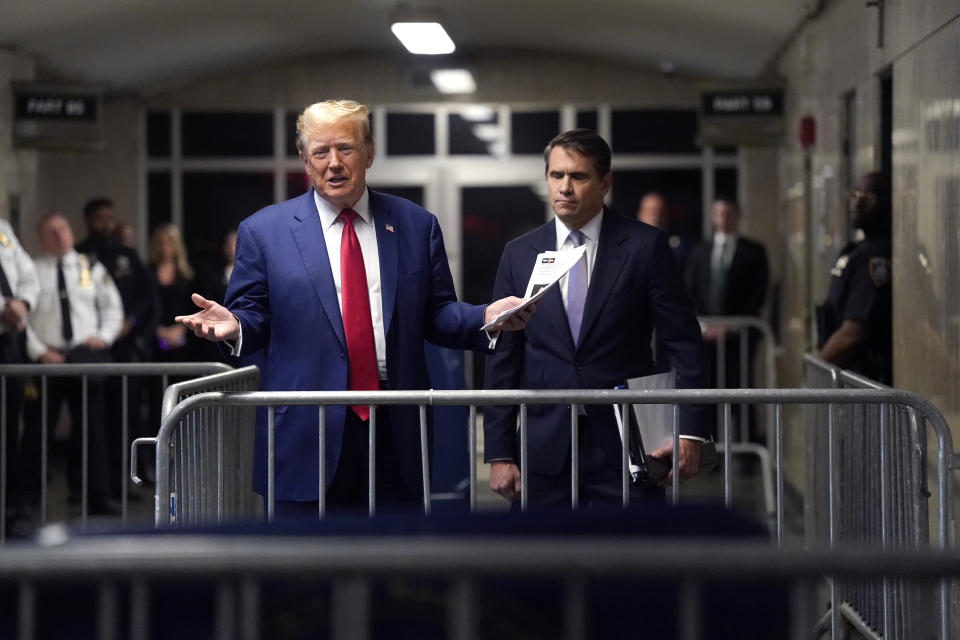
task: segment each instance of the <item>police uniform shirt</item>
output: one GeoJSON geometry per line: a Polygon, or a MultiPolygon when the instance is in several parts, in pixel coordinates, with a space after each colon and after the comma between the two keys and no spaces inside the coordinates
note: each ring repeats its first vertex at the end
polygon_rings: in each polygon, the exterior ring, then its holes
{"type": "Polygon", "coordinates": [[[149,273],[134,250],[124,246],[108,237],[91,236],[74,248],[78,253],[94,256],[108,271],[121,296],[126,319],[133,329],[151,329],[156,311],[155,306],[155,295],[149,273]]]}
{"type": "MultiPolygon", "coordinates": [[[[35,309],[40,289],[38,280],[33,261],[20,244],[13,232],[11,225],[5,220],[0,219],[0,265],[9,284],[13,296],[25,302],[31,310],[35,309]]],[[[11,330],[5,325],[0,322],[0,335],[6,334],[11,330]]]]}
{"type": "MultiPolygon", "coordinates": [[[[884,360],[879,364],[884,370],[890,367],[892,344],[892,307],[891,286],[892,276],[891,245],[889,240],[869,237],[862,241],[846,247],[831,270],[831,278],[826,304],[829,309],[832,322],[829,333],[837,330],[844,321],[849,320],[862,323],[866,330],[864,347],[861,352],[884,360]]],[[[870,371],[871,377],[881,376],[883,371],[870,371]]]]}
{"type": "Polygon", "coordinates": [[[63,335],[60,292],[58,287],[57,258],[52,256],[39,257],[35,263],[40,286],[40,292],[37,303],[30,316],[27,333],[27,354],[31,360],[37,360],[49,348],[61,351],[68,351],[84,343],[88,338],[96,336],[109,345],[113,343],[121,331],[123,322],[123,306],[118,290],[102,264],[84,254],[71,250],[62,258],[64,278],[70,306],[70,316],[73,334],[69,344],[65,342],[63,335]]]}

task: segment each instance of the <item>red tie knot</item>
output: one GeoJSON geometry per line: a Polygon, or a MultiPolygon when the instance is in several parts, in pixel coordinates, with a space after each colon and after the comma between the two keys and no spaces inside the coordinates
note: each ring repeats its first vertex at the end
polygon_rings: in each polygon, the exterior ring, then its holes
{"type": "Polygon", "coordinates": [[[345,208],[339,213],[339,218],[343,220],[344,224],[352,224],[355,218],[357,218],[359,214],[351,208],[345,208]]]}

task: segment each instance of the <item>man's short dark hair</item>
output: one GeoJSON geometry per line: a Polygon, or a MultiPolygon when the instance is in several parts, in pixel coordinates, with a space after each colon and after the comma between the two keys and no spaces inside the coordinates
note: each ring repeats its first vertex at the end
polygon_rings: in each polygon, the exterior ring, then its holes
{"type": "Polygon", "coordinates": [[[723,203],[731,207],[736,211],[740,211],[740,207],[738,201],[733,196],[726,194],[719,194],[714,199],[714,203],[723,203]]]}
{"type": "Polygon", "coordinates": [[[572,150],[593,161],[599,177],[603,178],[611,171],[611,150],[606,141],[593,130],[585,129],[572,129],[559,134],[549,142],[544,151],[545,171],[549,171],[549,157],[554,147],[560,147],[567,150],[572,150]]]}
{"type": "Polygon", "coordinates": [[[104,197],[95,197],[97,198],[92,198],[86,202],[83,208],[84,218],[88,218],[98,210],[105,207],[114,208],[115,204],[110,198],[104,197]]]}

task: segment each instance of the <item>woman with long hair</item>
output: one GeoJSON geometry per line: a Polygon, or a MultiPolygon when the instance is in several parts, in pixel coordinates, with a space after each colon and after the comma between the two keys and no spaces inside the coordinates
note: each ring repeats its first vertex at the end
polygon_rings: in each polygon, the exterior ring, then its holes
{"type": "Polygon", "coordinates": [[[158,361],[170,361],[191,360],[189,335],[184,326],[175,322],[174,317],[190,312],[192,307],[190,297],[193,287],[194,272],[189,262],[180,231],[174,224],[164,224],[157,227],[150,236],[149,255],[152,275],[155,281],[159,297],[159,320],[157,329],[156,354],[158,361]]]}

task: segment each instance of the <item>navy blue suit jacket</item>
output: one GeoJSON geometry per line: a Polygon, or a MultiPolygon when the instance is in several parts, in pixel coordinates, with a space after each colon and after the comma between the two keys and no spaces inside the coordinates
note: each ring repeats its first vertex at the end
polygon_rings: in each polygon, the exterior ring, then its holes
{"type": "MultiPolygon", "coordinates": [[[[610,389],[634,377],[652,374],[658,370],[651,352],[651,334],[655,327],[668,359],[668,368],[676,369],[678,388],[702,388],[703,362],[701,335],[695,312],[663,232],[651,226],[605,211],[592,275],[587,294],[578,347],[574,345],[558,285],[552,288],[542,299],[524,331],[503,334],[493,355],[487,358],[486,386],[495,389],[610,389]]],[[[559,474],[570,454],[570,405],[532,405],[528,406],[529,468],[538,474],[559,474]]],[[[558,248],[554,220],[506,244],[494,286],[494,296],[523,295],[538,253],[558,248]]],[[[516,438],[516,408],[490,407],[484,411],[485,455],[486,461],[509,458],[519,462],[516,438]]],[[[619,466],[621,445],[612,407],[603,405],[585,407],[596,439],[606,454],[619,466]]],[[[681,409],[681,434],[706,436],[701,408],[681,409]]]]}
{"type": "MultiPolygon", "coordinates": [[[[341,314],[321,223],[311,190],[298,198],[264,208],[244,221],[238,229],[235,263],[224,305],[237,316],[242,326],[243,354],[264,349],[266,365],[260,383],[264,391],[346,390],[348,365],[341,314]]],[[[481,330],[485,307],[458,303],[439,225],[434,215],[407,200],[369,190],[369,202],[378,242],[388,376],[391,389],[429,389],[429,380],[424,353],[424,339],[444,347],[487,350],[488,340],[481,330]]],[[[277,407],[275,419],[276,471],[275,495],[278,500],[310,501],[318,499],[318,410],[314,407],[277,407]]],[[[422,486],[418,408],[414,407],[391,407],[391,419],[400,472],[409,488],[417,492],[422,486]]],[[[330,407],[327,412],[327,483],[333,476],[339,459],[345,415],[344,407],[330,407]]],[[[254,487],[262,493],[266,487],[266,440],[265,411],[258,416],[254,487]]]]}

